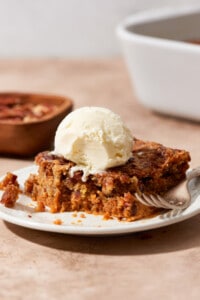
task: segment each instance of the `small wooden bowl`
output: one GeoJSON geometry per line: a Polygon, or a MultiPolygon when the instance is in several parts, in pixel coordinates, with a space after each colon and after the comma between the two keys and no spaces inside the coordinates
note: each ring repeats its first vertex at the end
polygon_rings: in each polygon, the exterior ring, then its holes
{"type": "Polygon", "coordinates": [[[0,100],[4,101],[3,99],[10,97],[11,98],[15,98],[22,99],[25,103],[42,104],[48,104],[55,105],[56,109],[51,112],[51,113],[44,116],[41,119],[28,122],[17,122],[13,120],[12,122],[8,122],[4,120],[0,120],[0,153],[4,155],[11,155],[24,157],[33,156],[37,153],[44,150],[51,150],[53,144],[55,133],[57,127],[61,121],[66,115],[72,111],[73,107],[73,102],[69,98],[55,95],[37,94],[28,93],[12,92],[7,92],[3,93],[0,93],[0,100]]]}

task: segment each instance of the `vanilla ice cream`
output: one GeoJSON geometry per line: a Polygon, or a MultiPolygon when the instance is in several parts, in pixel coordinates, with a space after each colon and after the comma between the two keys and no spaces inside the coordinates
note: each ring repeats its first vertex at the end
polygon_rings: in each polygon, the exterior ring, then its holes
{"type": "Polygon", "coordinates": [[[124,124],[119,116],[108,109],[97,107],[84,107],[74,111],[65,117],[58,127],[55,137],[55,153],[63,156],[67,159],[72,161],[77,164],[71,169],[71,177],[76,170],[83,170],[83,175],[82,179],[86,180],[88,175],[105,171],[108,168],[121,165],[127,162],[132,155],[133,139],[131,132],[124,124]]]}

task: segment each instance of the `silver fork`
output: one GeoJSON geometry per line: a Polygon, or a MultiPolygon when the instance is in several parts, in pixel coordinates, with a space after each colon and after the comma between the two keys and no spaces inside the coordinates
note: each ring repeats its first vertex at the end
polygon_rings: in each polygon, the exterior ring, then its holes
{"type": "Polygon", "coordinates": [[[161,196],[157,194],[147,194],[143,193],[141,194],[135,193],[135,195],[138,201],[147,206],[149,206],[168,209],[175,210],[182,210],[186,208],[190,205],[191,201],[191,196],[189,190],[189,184],[190,180],[196,177],[200,176],[200,167],[198,167],[188,171],[186,176],[186,180],[170,190],[163,196],[161,196]]]}

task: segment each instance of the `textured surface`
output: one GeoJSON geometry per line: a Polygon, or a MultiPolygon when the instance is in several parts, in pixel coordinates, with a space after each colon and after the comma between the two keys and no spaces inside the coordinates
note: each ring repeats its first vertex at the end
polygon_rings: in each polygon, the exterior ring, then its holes
{"type": "MultiPolygon", "coordinates": [[[[86,299],[160,299],[199,299],[200,269],[200,239],[199,235],[200,227],[200,216],[191,219],[181,223],[152,231],[116,237],[82,237],[42,232],[23,228],[0,221],[0,300],[11,299],[19,300],[26,299],[69,299],[73,300],[86,299]]],[[[0,90],[10,90],[48,92],[63,94],[72,97],[75,102],[75,107],[90,105],[105,106],[120,114],[135,135],[139,138],[157,141],[169,146],[183,148],[190,151],[192,159],[191,166],[196,166],[200,164],[199,138],[200,132],[200,124],[171,118],[155,114],[141,106],[133,94],[127,72],[121,59],[114,60],[72,61],[56,60],[42,61],[0,61],[0,90]]],[[[0,174],[29,165],[32,161],[12,158],[0,157],[0,174]]]]}

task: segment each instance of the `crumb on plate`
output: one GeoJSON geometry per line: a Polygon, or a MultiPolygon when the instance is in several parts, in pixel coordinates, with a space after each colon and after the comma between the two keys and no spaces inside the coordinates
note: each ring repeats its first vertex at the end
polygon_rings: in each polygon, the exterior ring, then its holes
{"type": "Polygon", "coordinates": [[[10,208],[14,207],[15,204],[19,196],[20,191],[21,192],[18,181],[17,182],[17,177],[15,174],[8,172],[1,182],[0,183],[0,189],[4,191],[0,200],[1,203],[5,205],[5,207],[9,207],[10,208]]]}
{"type": "Polygon", "coordinates": [[[82,218],[86,218],[86,215],[83,213],[81,213],[80,216],[82,218]]]}
{"type": "Polygon", "coordinates": [[[62,223],[63,223],[61,219],[56,219],[52,222],[56,225],[62,225],[62,223]]]}

